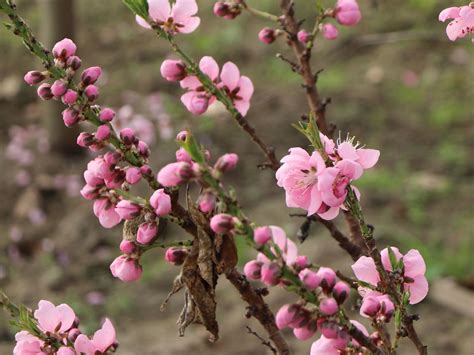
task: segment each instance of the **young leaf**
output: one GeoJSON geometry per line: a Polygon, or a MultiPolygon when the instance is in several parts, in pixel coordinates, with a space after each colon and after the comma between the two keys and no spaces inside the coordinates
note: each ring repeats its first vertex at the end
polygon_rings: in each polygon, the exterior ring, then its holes
{"type": "Polygon", "coordinates": [[[189,132],[188,133],[185,141],[183,143],[182,141],[178,142],[186,151],[191,156],[192,160],[193,160],[198,163],[203,163],[205,162],[205,158],[204,156],[201,148],[195,139],[193,135],[189,132]]]}
{"type": "Polygon", "coordinates": [[[134,14],[146,19],[148,18],[148,4],[146,0],[123,0],[124,3],[134,14]]]}
{"type": "Polygon", "coordinates": [[[398,268],[398,262],[394,252],[393,251],[391,247],[389,247],[388,250],[389,257],[391,266],[393,271],[397,270],[398,268]]]}

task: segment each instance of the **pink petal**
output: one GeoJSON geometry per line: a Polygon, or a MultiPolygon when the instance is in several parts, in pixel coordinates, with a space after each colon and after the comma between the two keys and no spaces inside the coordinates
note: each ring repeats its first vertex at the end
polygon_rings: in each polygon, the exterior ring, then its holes
{"type": "Polygon", "coordinates": [[[311,345],[310,355],[338,355],[340,354],[339,350],[338,350],[334,347],[335,339],[329,339],[321,335],[321,336],[317,341],[313,342],[312,347],[311,345]]]}
{"type": "Polygon", "coordinates": [[[297,256],[297,247],[295,243],[287,237],[284,231],[280,227],[276,226],[270,226],[272,233],[273,242],[278,246],[281,251],[283,255],[283,259],[285,260],[287,264],[292,265],[296,260],[297,256]]]}
{"type": "Polygon", "coordinates": [[[107,317],[101,329],[95,332],[92,340],[94,344],[101,352],[105,352],[115,341],[116,337],[116,333],[114,328],[110,320],[107,317]]]}
{"type": "Polygon", "coordinates": [[[219,73],[219,67],[217,63],[213,58],[209,56],[204,56],[200,61],[199,66],[200,70],[210,77],[212,79],[210,80],[214,80],[218,77],[219,73]]]}
{"type": "Polygon", "coordinates": [[[380,280],[380,278],[373,260],[371,257],[362,256],[352,265],[352,269],[357,278],[362,281],[366,282],[372,285],[376,286],[380,280]]]}
{"type": "Polygon", "coordinates": [[[329,210],[323,213],[318,213],[319,217],[320,217],[325,220],[332,220],[338,216],[340,208],[338,207],[331,207],[329,210]]]}
{"type": "Polygon", "coordinates": [[[403,263],[405,267],[405,275],[409,277],[413,278],[419,275],[424,275],[426,271],[426,267],[425,262],[422,256],[418,250],[413,249],[409,251],[403,257],[403,263]]]}
{"type": "Polygon", "coordinates": [[[318,177],[318,187],[321,191],[332,190],[333,185],[334,181],[339,173],[339,169],[332,167],[325,169],[322,174],[318,177]]]}
{"type": "Polygon", "coordinates": [[[337,151],[340,157],[344,159],[356,160],[358,157],[356,150],[352,144],[348,142],[342,142],[342,143],[338,145],[337,151]]]}
{"type": "Polygon", "coordinates": [[[314,185],[311,189],[311,200],[310,204],[308,208],[308,216],[310,216],[316,213],[320,207],[322,203],[322,199],[321,194],[317,187],[317,185],[314,185]]]}
{"type": "Polygon", "coordinates": [[[186,33],[184,34],[190,33],[196,30],[196,29],[200,24],[201,21],[199,17],[190,17],[184,22],[182,22],[183,25],[184,26],[179,28],[179,32],[182,33],[186,33]]]}
{"type": "Polygon", "coordinates": [[[180,81],[180,84],[181,88],[191,90],[195,90],[203,85],[201,83],[199,80],[196,76],[187,76],[187,77],[180,81]]]}
{"type": "Polygon", "coordinates": [[[223,83],[231,91],[233,91],[238,85],[240,77],[240,72],[238,68],[235,64],[231,62],[228,62],[224,64],[224,65],[220,76],[223,83]]]}
{"type": "Polygon", "coordinates": [[[149,9],[149,13],[150,17],[154,20],[166,21],[170,16],[171,10],[169,0],[148,0],[149,9]]]}
{"type": "Polygon", "coordinates": [[[354,161],[348,159],[344,159],[340,161],[334,166],[339,169],[340,169],[341,174],[353,180],[355,180],[361,177],[363,173],[363,169],[362,166],[354,161]]]}
{"type": "Polygon", "coordinates": [[[368,169],[373,167],[377,162],[379,159],[380,155],[380,151],[373,149],[357,149],[358,160],[357,161],[364,169],[368,169]]]}
{"type": "Polygon", "coordinates": [[[440,12],[439,17],[439,21],[444,22],[448,19],[454,19],[458,17],[459,17],[460,9],[459,7],[449,7],[451,8],[447,8],[440,12]]]}
{"type": "Polygon", "coordinates": [[[240,89],[239,92],[239,96],[245,101],[250,101],[250,100],[253,95],[254,91],[254,87],[252,82],[251,79],[246,76],[241,76],[239,80],[238,85],[240,89]]]}
{"type": "Polygon", "coordinates": [[[429,289],[428,281],[427,280],[425,276],[421,275],[420,275],[416,277],[415,277],[413,283],[406,283],[405,286],[405,290],[409,291],[410,292],[410,296],[409,300],[410,304],[416,304],[420,302],[427,296],[429,289]]]}
{"type": "Polygon", "coordinates": [[[145,28],[147,29],[151,29],[151,27],[146,20],[141,17],[137,15],[136,17],[136,21],[140,26],[145,28]]]}
{"type": "Polygon", "coordinates": [[[173,7],[171,12],[171,16],[178,22],[187,21],[191,16],[196,14],[198,11],[198,6],[196,2],[196,0],[177,0],[173,7]]]}
{"type": "Polygon", "coordinates": [[[469,6],[463,6],[461,9],[459,14],[463,21],[466,27],[470,27],[468,28],[474,27],[474,8],[473,8],[469,6]]]}
{"type": "Polygon", "coordinates": [[[41,300],[38,304],[38,309],[34,313],[34,317],[37,319],[40,326],[44,331],[49,331],[54,333],[60,321],[60,314],[57,310],[54,304],[50,302],[45,300],[41,300]]]}
{"type": "Polygon", "coordinates": [[[105,210],[100,214],[99,219],[100,224],[105,228],[111,228],[115,226],[121,222],[121,217],[115,212],[114,208],[110,208],[107,210],[105,210]]]}
{"type": "Polygon", "coordinates": [[[188,110],[191,111],[191,102],[193,98],[196,94],[195,92],[191,91],[186,93],[181,96],[181,101],[188,110]]]}
{"type": "Polygon", "coordinates": [[[239,112],[242,116],[246,116],[247,113],[250,108],[250,102],[241,100],[237,100],[234,104],[235,107],[239,112]]]}
{"type": "Polygon", "coordinates": [[[460,18],[449,23],[446,29],[446,31],[448,38],[452,41],[454,41],[458,39],[458,38],[462,38],[466,36],[467,34],[467,30],[465,27],[464,21],[460,18]]]}
{"type": "MultiPolygon", "coordinates": [[[[388,248],[386,248],[381,251],[381,255],[382,263],[385,269],[389,271],[392,271],[392,268],[389,255],[388,248]]],[[[395,256],[397,261],[399,261],[403,256],[400,252],[398,248],[394,247],[390,247],[392,250],[395,256]]]]}
{"type": "Polygon", "coordinates": [[[87,355],[92,355],[95,353],[96,349],[94,345],[90,339],[85,335],[84,334],[80,334],[77,338],[74,343],[74,347],[76,351],[77,352],[81,354],[83,353],[87,355]]]}
{"type": "Polygon", "coordinates": [[[74,322],[75,318],[75,314],[73,310],[69,305],[65,304],[62,304],[58,306],[57,305],[56,309],[59,313],[60,320],[61,322],[61,327],[59,331],[64,332],[70,329],[72,326],[74,322]]]}
{"type": "Polygon", "coordinates": [[[319,152],[315,151],[314,151],[311,156],[309,161],[312,166],[316,168],[318,174],[322,173],[325,170],[326,166],[324,161],[319,152]]]}

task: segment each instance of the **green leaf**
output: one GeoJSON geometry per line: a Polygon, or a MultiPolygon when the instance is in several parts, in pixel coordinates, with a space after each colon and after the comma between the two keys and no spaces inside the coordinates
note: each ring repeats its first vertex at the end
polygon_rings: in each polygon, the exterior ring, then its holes
{"type": "Polygon", "coordinates": [[[205,158],[201,148],[196,140],[189,130],[185,141],[184,142],[180,141],[178,142],[186,151],[191,156],[192,160],[193,160],[198,163],[203,163],[205,162],[205,158]]]}
{"type": "Polygon", "coordinates": [[[399,265],[396,257],[394,252],[393,251],[391,247],[389,247],[388,250],[389,257],[392,269],[394,271],[398,269],[398,265],[399,265]]]}
{"type": "Polygon", "coordinates": [[[401,312],[400,308],[397,308],[395,312],[395,323],[396,329],[400,329],[401,325],[401,312]]]}
{"type": "Polygon", "coordinates": [[[134,14],[139,16],[145,19],[148,19],[148,4],[146,0],[123,0],[123,2],[134,14]]]}

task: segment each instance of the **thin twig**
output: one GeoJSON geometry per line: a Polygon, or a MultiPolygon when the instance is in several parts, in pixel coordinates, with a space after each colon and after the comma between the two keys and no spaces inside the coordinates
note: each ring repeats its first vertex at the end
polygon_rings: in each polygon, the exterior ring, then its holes
{"type": "Polygon", "coordinates": [[[266,340],[248,326],[246,326],[247,331],[248,333],[253,335],[262,342],[261,343],[261,344],[267,347],[271,350],[273,354],[277,354],[277,350],[272,346],[270,342],[266,340]]]}

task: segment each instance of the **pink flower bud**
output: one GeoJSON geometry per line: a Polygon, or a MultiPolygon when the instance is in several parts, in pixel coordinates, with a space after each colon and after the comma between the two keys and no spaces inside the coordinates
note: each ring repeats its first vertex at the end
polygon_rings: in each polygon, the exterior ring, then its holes
{"type": "Polygon", "coordinates": [[[189,252],[186,248],[171,247],[166,250],[165,255],[165,261],[166,261],[171,264],[176,266],[181,265],[183,264],[189,252]]]}
{"type": "Polygon", "coordinates": [[[70,127],[76,124],[79,120],[79,113],[77,110],[70,108],[66,108],[62,113],[63,120],[66,127],[70,127]]]}
{"type": "Polygon", "coordinates": [[[176,139],[176,140],[181,141],[185,142],[184,141],[186,140],[188,133],[186,130],[182,130],[184,131],[181,131],[177,134],[176,139]]]}
{"type": "Polygon", "coordinates": [[[289,327],[296,328],[295,325],[300,324],[304,319],[303,313],[301,311],[301,307],[295,304],[291,305],[287,304],[280,308],[275,317],[275,322],[279,330],[289,327]]]}
{"type": "Polygon", "coordinates": [[[338,303],[339,304],[343,304],[350,294],[350,288],[346,283],[342,281],[338,281],[335,285],[332,292],[333,297],[335,298],[338,303]]]}
{"type": "Polygon", "coordinates": [[[380,309],[380,313],[383,318],[382,318],[385,322],[389,322],[395,310],[395,307],[388,295],[383,295],[377,298],[379,302],[381,307],[380,309]]]}
{"type": "Polygon", "coordinates": [[[113,120],[115,116],[115,112],[111,109],[109,108],[105,108],[101,110],[99,114],[99,118],[101,122],[109,122],[113,120]]]}
{"type": "Polygon", "coordinates": [[[217,234],[224,234],[232,232],[235,226],[234,217],[228,214],[218,214],[214,216],[213,216],[210,221],[210,226],[213,231],[217,234]]]}
{"type": "Polygon", "coordinates": [[[71,40],[67,38],[65,38],[55,44],[52,50],[53,56],[57,59],[61,59],[59,60],[65,61],[70,57],[74,55],[77,49],[75,43],[71,40]]]}
{"type": "Polygon", "coordinates": [[[184,63],[180,60],[165,60],[162,64],[160,70],[161,74],[166,80],[171,81],[179,81],[183,80],[186,76],[186,67],[184,63]]]}
{"type": "Polygon", "coordinates": [[[263,264],[262,262],[255,260],[253,260],[246,263],[243,270],[246,277],[251,280],[260,280],[261,276],[261,271],[263,264]]]}
{"type": "Polygon", "coordinates": [[[198,207],[200,211],[204,213],[208,213],[212,212],[215,208],[216,204],[216,198],[213,193],[207,192],[203,192],[199,197],[197,203],[198,201],[198,207]]]}
{"type": "Polygon", "coordinates": [[[190,112],[195,115],[200,115],[206,112],[208,108],[209,104],[209,99],[207,95],[203,94],[195,94],[191,99],[190,105],[189,108],[190,112]]]}
{"type": "Polygon", "coordinates": [[[265,44],[269,44],[273,43],[276,39],[276,31],[273,29],[267,27],[265,28],[264,28],[259,32],[258,37],[261,42],[265,44]]]}
{"type": "Polygon", "coordinates": [[[150,204],[153,208],[154,209],[157,216],[164,216],[170,213],[172,208],[170,196],[163,190],[165,189],[157,189],[150,198],[150,204]]]}
{"type": "Polygon", "coordinates": [[[311,34],[305,30],[300,30],[297,34],[298,41],[304,44],[305,44],[310,41],[311,37],[311,34]]]}
{"type": "Polygon", "coordinates": [[[254,240],[257,245],[257,246],[261,246],[265,245],[268,241],[272,239],[272,234],[271,229],[267,226],[263,226],[265,227],[257,227],[254,231],[254,240]]]}
{"type": "Polygon", "coordinates": [[[194,176],[194,172],[191,165],[185,162],[175,162],[167,165],[160,170],[157,176],[158,182],[165,187],[170,187],[177,186],[182,183],[186,182],[194,176]]]}
{"type": "MultiPolygon", "coordinates": [[[[115,165],[121,160],[122,156],[119,152],[115,151],[117,152],[108,152],[104,155],[104,159],[105,163],[109,166],[103,166],[104,169],[110,171],[110,166],[115,165]]],[[[102,174],[106,174],[106,172],[102,171],[101,172],[102,174]]]]}
{"type": "Polygon", "coordinates": [[[84,93],[89,102],[93,102],[94,101],[98,98],[99,94],[99,90],[97,86],[93,85],[89,85],[85,88],[84,93]]]}
{"type": "Polygon", "coordinates": [[[216,170],[224,173],[232,170],[235,169],[239,159],[237,154],[231,153],[230,154],[226,154],[220,157],[215,164],[214,167],[216,170]]]}
{"type": "Polygon", "coordinates": [[[319,327],[321,334],[325,337],[329,339],[334,339],[338,337],[339,331],[339,327],[335,322],[329,321],[324,321],[320,323],[319,327]]]}
{"type": "Polygon", "coordinates": [[[149,165],[144,165],[140,167],[140,171],[142,175],[143,176],[147,176],[149,177],[153,175],[152,169],[151,169],[149,165]]]}
{"type": "Polygon", "coordinates": [[[110,266],[110,269],[113,276],[118,278],[122,281],[126,282],[130,282],[138,280],[141,276],[143,270],[141,266],[138,261],[125,255],[120,255],[122,256],[117,257],[110,266]]]}
{"type": "Polygon", "coordinates": [[[192,159],[188,152],[183,148],[180,148],[180,149],[176,151],[176,160],[179,162],[184,162],[191,163],[192,161],[192,159]]]}
{"type": "Polygon", "coordinates": [[[102,69],[97,66],[93,66],[95,67],[90,67],[84,70],[81,76],[81,80],[85,87],[86,86],[93,84],[98,80],[102,73],[102,69]]]}
{"type": "Polygon", "coordinates": [[[156,238],[158,234],[158,227],[156,223],[142,223],[139,227],[137,233],[137,242],[141,244],[146,245],[151,244],[156,238]]]}
{"type": "Polygon", "coordinates": [[[141,206],[128,200],[122,200],[116,205],[115,210],[115,212],[123,219],[128,220],[132,220],[136,218],[140,215],[141,210],[141,206]]]}
{"type": "Polygon", "coordinates": [[[134,243],[130,241],[126,240],[122,240],[120,244],[120,249],[123,253],[127,254],[131,254],[132,253],[136,250],[136,247],[134,243]]]}
{"type": "Polygon", "coordinates": [[[261,273],[261,281],[265,284],[269,286],[273,286],[278,284],[280,280],[279,280],[281,272],[281,270],[278,264],[274,262],[270,262],[272,263],[267,263],[262,266],[261,273]]]}
{"type": "Polygon", "coordinates": [[[134,185],[138,183],[140,181],[141,177],[141,173],[140,168],[135,167],[131,167],[126,170],[125,180],[129,183],[129,184],[134,185]]]}
{"type": "Polygon", "coordinates": [[[339,308],[337,303],[335,299],[331,298],[325,298],[320,304],[320,311],[324,314],[330,316],[334,315],[338,310],[339,308]]]}
{"type": "Polygon", "coordinates": [[[213,11],[216,16],[223,17],[228,16],[230,13],[230,6],[227,4],[221,1],[217,1],[214,6],[213,11]]]}
{"type": "Polygon", "coordinates": [[[318,270],[317,275],[320,277],[321,281],[320,285],[325,292],[327,293],[331,292],[331,291],[334,286],[336,282],[336,273],[332,269],[324,267],[322,267],[318,270]]]}
{"type": "Polygon", "coordinates": [[[52,84],[51,88],[51,92],[55,97],[59,97],[65,94],[67,90],[67,83],[61,80],[57,80],[52,84]]]}
{"type": "Polygon", "coordinates": [[[94,138],[92,134],[85,132],[81,132],[78,136],[76,141],[78,145],[84,148],[88,147],[89,146],[94,143],[94,138]]]}
{"type": "Polygon", "coordinates": [[[135,143],[137,139],[135,133],[135,131],[131,128],[123,128],[120,132],[120,137],[124,144],[128,146],[130,146],[135,143]]]}
{"type": "Polygon", "coordinates": [[[62,102],[67,105],[72,105],[76,103],[78,97],[78,93],[75,91],[70,89],[66,91],[66,92],[62,97],[62,102]]]}
{"type": "Polygon", "coordinates": [[[363,315],[369,317],[375,317],[378,313],[381,307],[381,305],[377,298],[368,296],[370,297],[365,297],[362,302],[362,304],[360,310],[361,315],[363,315]]]}
{"type": "Polygon", "coordinates": [[[316,334],[316,329],[312,329],[308,327],[302,327],[300,328],[295,328],[293,331],[295,337],[300,340],[303,341],[307,340],[314,336],[315,332],[316,334]]]}
{"type": "Polygon", "coordinates": [[[38,96],[43,100],[49,100],[53,98],[54,96],[51,91],[51,85],[47,83],[43,83],[38,87],[37,92],[38,96]]]}
{"type": "Polygon", "coordinates": [[[322,24],[321,30],[324,37],[325,38],[329,40],[333,40],[337,38],[339,33],[337,28],[333,25],[328,23],[323,25],[322,24]]]}
{"type": "Polygon", "coordinates": [[[74,342],[81,333],[81,331],[77,328],[73,328],[69,330],[68,333],[67,339],[72,343],[74,343],[74,342]]]}
{"type": "Polygon", "coordinates": [[[79,191],[82,197],[88,200],[93,200],[97,198],[98,198],[99,195],[96,187],[93,187],[87,184],[79,191]]]}
{"type": "Polygon", "coordinates": [[[109,126],[107,125],[102,125],[98,127],[96,132],[95,134],[95,138],[99,141],[103,141],[109,139],[111,135],[111,130],[109,126]]]}
{"type": "Polygon", "coordinates": [[[143,141],[139,141],[137,145],[137,150],[141,157],[148,158],[150,154],[150,150],[148,144],[143,141]]]}
{"type": "Polygon", "coordinates": [[[24,80],[27,84],[31,86],[34,85],[41,83],[46,77],[41,72],[37,71],[30,71],[24,75],[24,80]]]}
{"type": "Polygon", "coordinates": [[[317,273],[311,270],[306,268],[299,272],[299,278],[303,283],[306,288],[312,291],[316,289],[320,284],[321,280],[317,273]]]}
{"type": "Polygon", "coordinates": [[[77,56],[72,56],[67,59],[66,65],[74,71],[76,71],[80,68],[82,63],[81,59],[77,56]]]}
{"type": "Polygon", "coordinates": [[[358,4],[356,0],[338,0],[336,6],[335,11],[335,15],[336,19],[340,24],[348,26],[353,26],[359,23],[361,19],[361,15],[360,10],[358,4]]]}
{"type": "Polygon", "coordinates": [[[307,256],[301,255],[302,256],[297,256],[295,263],[293,265],[296,269],[301,270],[302,270],[308,267],[310,264],[307,256]]]}

